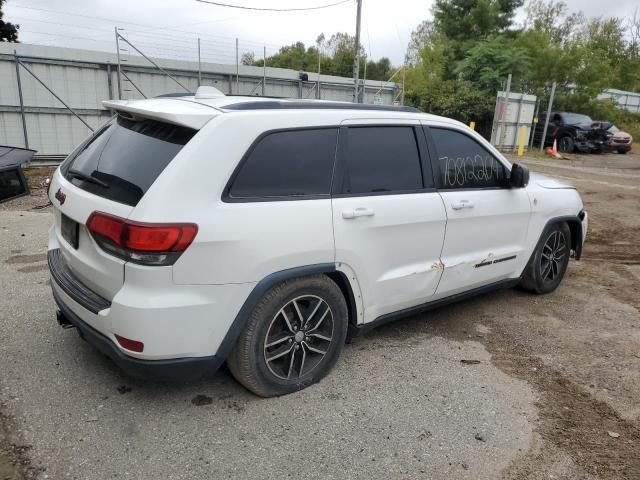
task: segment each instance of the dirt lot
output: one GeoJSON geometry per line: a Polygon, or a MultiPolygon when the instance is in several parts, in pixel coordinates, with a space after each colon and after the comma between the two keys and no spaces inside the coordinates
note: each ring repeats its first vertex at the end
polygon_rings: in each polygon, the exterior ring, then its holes
{"type": "Polygon", "coordinates": [[[290,476],[314,478],[369,478],[640,479],[640,163],[640,155],[592,155],[567,160],[527,159],[530,169],[562,178],[578,187],[590,216],[590,230],[582,262],[572,262],[561,288],[547,296],[533,296],[517,290],[500,291],[383,327],[348,345],[335,370],[322,382],[304,391],[278,399],[260,400],[243,391],[224,370],[198,383],[178,386],[155,385],[129,380],[72,333],[56,327],[45,262],[47,209],[30,210],[43,204],[42,195],[0,205],[0,282],[4,290],[0,306],[0,478],[286,478],[290,476]],[[460,360],[480,360],[471,366],[460,360]]]}

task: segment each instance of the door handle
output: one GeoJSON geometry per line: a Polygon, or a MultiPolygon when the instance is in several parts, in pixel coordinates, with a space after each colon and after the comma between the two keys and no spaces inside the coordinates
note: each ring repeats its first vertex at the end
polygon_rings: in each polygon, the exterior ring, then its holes
{"type": "Polygon", "coordinates": [[[343,219],[352,219],[360,217],[367,217],[374,216],[374,210],[369,208],[359,207],[360,208],[350,209],[342,211],[342,215],[343,219]]]}
{"type": "Polygon", "coordinates": [[[474,203],[467,200],[462,200],[458,202],[456,202],[451,204],[451,207],[455,210],[459,210],[467,208],[469,208],[469,209],[474,207],[474,203]]]}

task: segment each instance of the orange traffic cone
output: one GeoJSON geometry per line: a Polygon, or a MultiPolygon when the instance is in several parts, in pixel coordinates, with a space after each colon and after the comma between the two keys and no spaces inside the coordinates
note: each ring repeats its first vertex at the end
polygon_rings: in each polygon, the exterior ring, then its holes
{"type": "Polygon", "coordinates": [[[557,139],[554,139],[554,140],[551,152],[553,156],[557,158],[558,157],[557,144],[557,139]]]}

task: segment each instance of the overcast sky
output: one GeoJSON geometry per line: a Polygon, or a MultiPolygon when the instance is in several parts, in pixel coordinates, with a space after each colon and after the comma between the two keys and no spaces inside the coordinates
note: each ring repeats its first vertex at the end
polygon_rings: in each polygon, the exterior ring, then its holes
{"type": "MultiPolygon", "coordinates": [[[[195,0],[8,0],[4,7],[5,20],[21,24],[20,41],[27,43],[115,51],[114,30],[116,25],[144,52],[152,55],[197,59],[196,38],[201,36],[203,61],[231,63],[235,61],[235,37],[239,38],[241,52],[251,50],[260,58],[263,44],[267,47],[267,55],[273,54],[280,46],[300,40],[307,44],[313,44],[320,33],[324,32],[327,37],[338,31],[355,33],[355,1],[325,9],[307,12],[292,12],[282,13],[239,10],[201,3],[195,0]]],[[[362,45],[374,59],[387,55],[395,65],[401,64],[411,31],[424,19],[429,18],[432,0],[363,0],[362,45]]],[[[588,16],[631,16],[638,4],[637,0],[616,0],[610,3],[599,0],[565,0],[571,11],[581,10],[588,16]]],[[[338,0],[220,0],[226,3],[249,6],[283,8],[313,6],[336,2],[338,0]]]]}

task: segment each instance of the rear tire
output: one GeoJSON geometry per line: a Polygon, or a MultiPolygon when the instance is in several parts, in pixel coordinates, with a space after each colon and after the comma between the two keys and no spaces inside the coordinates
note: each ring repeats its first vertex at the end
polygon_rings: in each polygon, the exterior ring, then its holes
{"type": "Polygon", "coordinates": [[[571,235],[570,230],[566,222],[559,222],[546,227],[538,245],[525,269],[520,285],[524,289],[533,293],[540,294],[550,293],[558,287],[564,276],[569,262],[571,243],[571,235]]]}
{"type": "Polygon", "coordinates": [[[346,302],[340,288],[324,274],[285,281],[271,288],[258,303],[227,360],[228,367],[238,382],[257,395],[264,397],[278,396],[298,391],[322,379],[336,363],[345,342],[348,324],[348,312],[346,302]]]}

